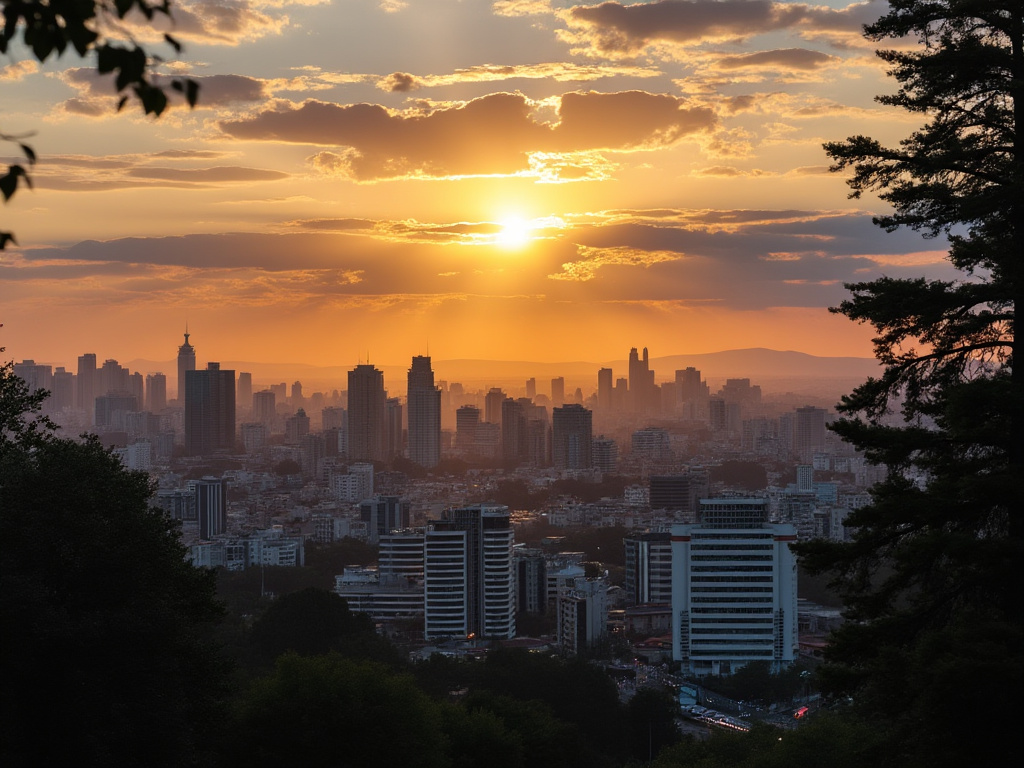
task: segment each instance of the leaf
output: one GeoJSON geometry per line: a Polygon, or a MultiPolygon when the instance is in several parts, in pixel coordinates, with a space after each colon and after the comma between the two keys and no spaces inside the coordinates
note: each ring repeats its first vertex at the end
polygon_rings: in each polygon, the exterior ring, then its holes
{"type": "Polygon", "coordinates": [[[164,33],[164,40],[175,49],[176,52],[180,53],[182,50],[182,45],[173,37],[169,34],[164,33]]]}
{"type": "Polygon", "coordinates": [[[0,232],[0,250],[4,250],[9,242],[17,246],[17,242],[12,232],[0,232]]]}
{"type": "Polygon", "coordinates": [[[24,178],[28,183],[28,178],[24,168],[18,165],[9,166],[8,173],[0,178],[0,193],[2,193],[5,201],[9,200],[13,196],[16,191],[19,177],[24,178]]]}
{"type": "Polygon", "coordinates": [[[19,143],[20,148],[27,158],[30,163],[34,164],[37,159],[36,155],[34,151],[30,146],[23,143],[19,143]]]}

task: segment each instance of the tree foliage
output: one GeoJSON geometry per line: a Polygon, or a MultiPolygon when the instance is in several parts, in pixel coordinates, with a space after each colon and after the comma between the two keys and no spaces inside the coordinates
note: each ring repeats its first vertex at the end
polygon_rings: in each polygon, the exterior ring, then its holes
{"type": "Polygon", "coordinates": [[[848,182],[854,197],[873,190],[893,208],[875,222],[889,231],[902,227],[949,239],[949,261],[962,275],[955,281],[883,278],[848,286],[853,296],[834,310],[875,328],[875,352],[885,371],[842,399],[836,431],[889,470],[886,480],[873,490],[873,503],[847,518],[855,533],[852,543],[804,545],[804,562],[811,570],[832,572],[850,621],[833,637],[822,679],[836,691],[852,692],[859,708],[891,730],[889,760],[905,765],[1006,764],[1021,750],[1013,715],[1022,680],[1022,556],[1024,449],[1024,374],[1015,368],[1015,309],[1024,288],[1024,150],[1017,128],[1024,105],[1024,6],[1017,0],[890,0],[889,12],[865,30],[869,40],[917,40],[916,46],[878,52],[901,87],[878,101],[920,115],[923,125],[893,149],[863,135],[825,145],[837,171],[853,170],[848,182]],[[968,743],[957,736],[965,730],[986,735],[968,743]],[[902,423],[886,418],[898,405],[902,423]]]}
{"type": "Polygon", "coordinates": [[[94,437],[81,442],[57,438],[33,415],[41,400],[5,365],[0,368],[0,524],[0,631],[3,640],[0,754],[5,765],[181,765],[205,760],[226,691],[226,669],[210,636],[222,610],[213,597],[213,574],[186,563],[175,523],[149,503],[153,489],[146,474],[128,471],[94,437]]]}
{"type": "MultiPolygon", "coordinates": [[[[130,21],[144,19],[150,23],[158,16],[171,17],[171,0],[152,2],[148,0],[2,0],[3,26],[0,30],[0,54],[18,53],[23,50],[41,62],[60,57],[69,49],[81,58],[95,57],[95,67],[100,74],[110,74],[117,93],[122,94],[117,109],[122,109],[131,97],[135,97],[145,114],[159,115],[169,106],[165,87],[154,79],[153,68],[163,59],[150,53],[134,40],[130,31],[130,21]]],[[[13,196],[21,183],[31,187],[31,177],[23,164],[11,164],[0,178],[0,192],[5,202],[13,196]]],[[[180,93],[190,106],[194,106],[198,97],[199,83],[189,78],[175,77],[167,80],[171,89],[180,93]]],[[[26,142],[27,136],[0,133],[0,140],[16,143],[30,166],[36,162],[36,153],[26,142]]],[[[183,46],[172,36],[164,33],[163,40],[177,53],[183,46]]],[[[0,250],[15,239],[10,232],[0,232],[0,250]]]]}

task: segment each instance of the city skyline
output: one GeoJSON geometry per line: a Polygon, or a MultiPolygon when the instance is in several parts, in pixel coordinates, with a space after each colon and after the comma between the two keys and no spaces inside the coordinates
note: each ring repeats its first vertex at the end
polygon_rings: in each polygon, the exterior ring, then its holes
{"type": "Polygon", "coordinates": [[[3,211],[21,246],[0,256],[7,356],[69,362],[104,338],[107,357],[163,359],[170,327],[201,329],[206,360],[292,361],[315,365],[404,360],[414,353],[444,359],[596,360],[638,342],[677,355],[759,347],[817,354],[871,357],[870,330],[826,312],[846,296],[842,283],[880,275],[949,277],[944,241],[881,232],[870,219],[885,208],[871,196],[849,201],[842,177],[828,174],[822,142],[861,132],[891,143],[914,127],[912,119],[872,100],[894,88],[860,29],[884,9],[879,2],[768,3],[757,0],[581,4],[540,0],[470,4],[442,0],[337,5],[307,0],[246,3],[218,16],[218,4],[180,0],[173,32],[186,46],[179,59],[154,43],[166,74],[189,74],[202,86],[197,110],[174,107],[156,122],[128,109],[119,114],[103,80],[69,57],[38,65],[16,47],[0,71],[5,100],[4,133],[33,132],[35,190],[20,190],[3,211]]]}

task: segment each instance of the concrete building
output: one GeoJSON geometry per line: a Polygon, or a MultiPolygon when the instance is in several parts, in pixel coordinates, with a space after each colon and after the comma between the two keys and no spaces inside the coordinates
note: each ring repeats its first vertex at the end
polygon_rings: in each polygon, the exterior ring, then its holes
{"type": "Polygon", "coordinates": [[[177,387],[175,395],[179,404],[183,404],[185,399],[186,385],[186,376],[187,372],[196,370],[196,353],[195,349],[189,342],[189,334],[186,327],[184,335],[184,343],[179,346],[177,358],[177,387]]]}
{"type": "Polygon", "coordinates": [[[671,536],[668,531],[640,533],[624,539],[625,557],[624,589],[627,605],[635,605],[655,603],[670,603],[672,598],[672,551],[671,536]]]}
{"type": "Polygon", "coordinates": [[[368,364],[361,364],[348,373],[348,431],[349,457],[356,461],[385,461],[387,457],[387,399],[384,387],[383,372],[368,364]]]}
{"type": "Polygon", "coordinates": [[[570,404],[552,409],[552,463],[556,470],[576,470],[589,469],[592,465],[592,412],[578,404],[570,404]]]}
{"type": "Polygon", "coordinates": [[[608,617],[608,586],[604,578],[576,578],[571,585],[563,588],[559,593],[557,603],[556,641],[563,654],[575,655],[585,650],[607,635],[608,617]]]}
{"type": "Polygon", "coordinates": [[[425,604],[425,637],[430,640],[451,637],[513,638],[516,633],[514,576],[512,550],[514,535],[507,506],[479,505],[465,508],[445,510],[441,519],[431,522],[426,533],[424,562],[425,604]]]}
{"type": "Polygon", "coordinates": [[[218,362],[210,362],[205,370],[186,371],[185,380],[185,449],[189,456],[207,455],[220,451],[233,451],[235,446],[235,370],[222,370],[218,362]]]}
{"type": "Polygon", "coordinates": [[[767,500],[725,498],[701,500],[699,523],[672,526],[672,574],[673,658],[681,663],[684,675],[730,674],[752,661],[767,661],[775,671],[792,664],[798,649],[797,584],[796,561],[789,545],[797,540],[794,527],[767,523],[767,500]]]}
{"type": "Polygon", "coordinates": [[[408,410],[408,458],[423,467],[432,468],[438,465],[441,455],[441,391],[434,385],[434,374],[429,356],[414,356],[408,374],[407,402],[408,410]]]}

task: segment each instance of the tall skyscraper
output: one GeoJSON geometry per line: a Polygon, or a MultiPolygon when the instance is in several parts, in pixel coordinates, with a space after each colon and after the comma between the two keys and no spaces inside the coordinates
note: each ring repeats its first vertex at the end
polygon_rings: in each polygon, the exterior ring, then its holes
{"type": "Polygon", "coordinates": [[[599,408],[606,412],[611,410],[612,404],[613,380],[613,370],[610,368],[601,368],[598,372],[598,404],[599,408]]]}
{"type": "Polygon", "coordinates": [[[205,370],[186,371],[185,384],[185,443],[186,453],[191,456],[207,455],[219,451],[232,451],[235,445],[235,370],[221,370],[219,363],[210,362],[205,370]]]}
{"type": "Polygon", "coordinates": [[[525,399],[515,400],[508,398],[502,402],[502,458],[507,462],[524,463],[529,459],[528,424],[528,415],[527,408],[531,406],[530,400],[525,399]]]}
{"type": "Polygon", "coordinates": [[[442,519],[431,523],[426,533],[424,554],[425,620],[424,634],[427,639],[476,636],[485,638],[512,639],[516,634],[513,554],[514,535],[507,506],[478,505],[466,508],[444,510],[442,519]]]}
{"type": "Polygon", "coordinates": [[[243,412],[249,412],[252,408],[252,398],[253,394],[252,383],[252,374],[249,372],[239,372],[237,378],[236,407],[243,412]]]}
{"type": "Polygon", "coordinates": [[[385,412],[386,416],[385,423],[385,458],[390,461],[396,456],[403,455],[404,449],[403,407],[399,398],[395,397],[387,397],[385,405],[385,412]]]}
{"type": "Polygon", "coordinates": [[[629,361],[629,389],[632,402],[632,409],[639,413],[645,413],[655,409],[655,399],[654,372],[650,369],[648,349],[644,347],[641,360],[635,347],[630,350],[629,361]]]}
{"type": "Polygon", "coordinates": [[[501,424],[501,414],[502,404],[506,397],[504,392],[499,388],[491,388],[485,397],[485,422],[495,424],[501,424]]]}
{"type": "Polygon", "coordinates": [[[408,374],[407,400],[408,408],[408,459],[428,469],[434,467],[440,462],[441,428],[441,392],[434,384],[434,374],[429,356],[414,356],[408,374]]]}
{"type": "Polygon", "coordinates": [[[348,373],[348,388],[349,458],[355,461],[386,461],[387,439],[386,435],[387,419],[386,393],[384,389],[383,372],[368,364],[361,364],[348,373]]]}
{"type": "Polygon", "coordinates": [[[526,397],[531,400],[534,400],[536,397],[536,378],[532,377],[526,381],[526,397]]]}
{"type": "Polygon", "coordinates": [[[184,335],[184,343],[179,346],[177,360],[177,385],[176,398],[180,406],[184,403],[186,387],[186,372],[196,370],[196,354],[195,349],[189,342],[189,334],[186,327],[184,335]]]}
{"type": "Polygon", "coordinates": [[[146,375],[145,399],[146,409],[154,413],[156,413],[166,408],[167,401],[166,390],[166,376],[159,372],[146,375]]]}
{"type": "Polygon", "coordinates": [[[76,407],[87,412],[91,415],[94,410],[94,400],[96,396],[96,381],[97,359],[95,353],[87,353],[78,357],[78,364],[76,384],[76,407]]]}
{"type": "Polygon", "coordinates": [[[592,412],[578,404],[571,404],[554,408],[552,412],[552,462],[555,469],[570,470],[589,469],[592,465],[592,412]]]}
{"type": "Polygon", "coordinates": [[[565,401],[565,384],[564,377],[556,377],[551,379],[551,398],[553,407],[559,407],[563,405],[565,401]]]}

